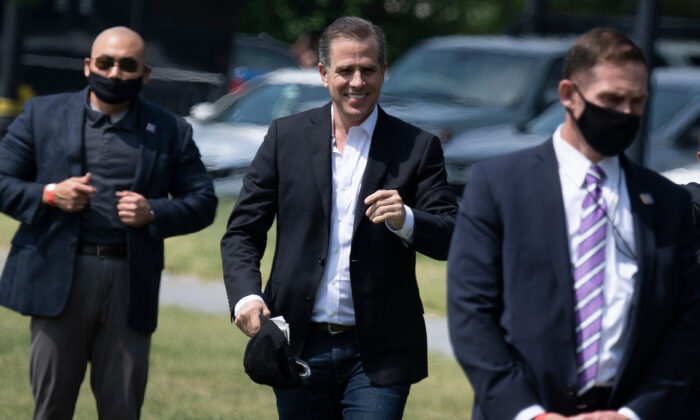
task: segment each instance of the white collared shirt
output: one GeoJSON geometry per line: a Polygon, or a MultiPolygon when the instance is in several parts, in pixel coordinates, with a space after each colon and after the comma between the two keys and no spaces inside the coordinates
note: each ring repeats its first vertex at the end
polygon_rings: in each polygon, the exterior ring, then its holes
{"type": "MultiPolygon", "coordinates": [[[[638,269],[637,263],[633,256],[636,254],[630,200],[625,178],[618,157],[605,157],[597,163],[606,175],[600,186],[607,208],[608,221],[606,237],[606,257],[604,287],[604,308],[598,368],[595,382],[595,386],[612,386],[625,349],[623,337],[627,322],[627,317],[634,289],[634,277],[638,269]]],[[[554,148],[558,163],[560,179],[567,223],[567,232],[569,240],[569,249],[572,265],[575,259],[575,246],[579,242],[578,233],[582,210],[582,204],[587,192],[584,186],[585,174],[592,163],[561,136],[561,125],[554,134],[554,148]]]]}
{"type": "MultiPolygon", "coordinates": [[[[334,133],[331,137],[332,187],[331,220],[329,243],[323,277],[316,294],[311,317],[312,322],[325,322],[344,325],[355,325],[355,320],[350,279],[350,255],[357,200],[365,200],[359,194],[368,158],[371,141],[378,118],[378,108],[376,104],[371,114],[358,126],[350,127],[342,155],[336,147],[334,133]]],[[[404,204],[406,217],[403,228],[395,230],[386,222],[385,226],[408,244],[413,241],[414,217],[411,208],[404,204]]],[[[252,300],[263,300],[259,295],[248,295],[239,300],[234,307],[234,318],[238,313],[240,307],[252,300]]],[[[334,117],[334,107],[331,105],[331,122],[334,117]]]]}
{"type": "MultiPolygon", "coordinates": [[[[625,177],[618,157],[605,157],[596,164],[604,171],[605,177],[600,186],[607,208],[606,258],[605,262],[604,295],[604,305],[598,366],[595,381],[595,386],[613,386],[625,349],[625,340],[624,333],[627,327],[628,313],[634,293],[634,281],[638,268],[635,258],[636,253],[630,199],[625,177]]],[[[567,225],[567,234],[572,268],[576,257],[575,248],[579,241],[578,234],[582,210],[582,204],[587,192],[584,186],[586,172],[592,163],[561,136],[562,124],[553,134],[553,145],[557,161],[567,225]]],[[[519,413],[515,420],[530,419],[545,411],[542,407],[535,405],[527,408],[519,413]]],[[[618,412],[633,420],[639,420],[635,412],[626,407],[622,407],[618,412]]]]}

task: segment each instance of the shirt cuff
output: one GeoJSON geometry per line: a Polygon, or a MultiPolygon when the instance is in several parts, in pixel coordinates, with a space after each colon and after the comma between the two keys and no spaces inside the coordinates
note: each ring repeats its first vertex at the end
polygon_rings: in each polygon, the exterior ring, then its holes
{"type": "Polygon", "coordinates": [[[530,420],[534,419],[538,415],[546,413],[545,409],[539,405],[532,405],[522,410],[517,414],[513,420],[530,420]]]}
{"type": "Polygon", "coordinates": [[[413,239],[414,223],[414,216],[411,208],[405,205],[403,205],[406,215],[403,227],[400,229],[394,229],[388,221],[385,222],[386,227],[402,239],[408,243],[412,243],[413,239]]]}
{"type": "Polygon", "coordinates": [[[258,295],[249,295],[240,299],[236,304],[234,308],[234,320],[237,315],[241,306],[251,301],[257,300],[263,302],[265,301],[258,295]]]}
{"type": "Polygon", "coordinates": [[[617,412],[622,415],[623,415],[631,420],[641,420],[641,418],[633,411],[630,408],[626,407],[621,407],[617,412]]]}

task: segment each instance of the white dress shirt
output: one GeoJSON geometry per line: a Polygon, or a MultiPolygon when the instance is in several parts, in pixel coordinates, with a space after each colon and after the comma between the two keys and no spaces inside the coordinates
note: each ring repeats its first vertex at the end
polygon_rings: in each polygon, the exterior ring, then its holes
{"type": "MultiPolygon", "coordinates": [[[[635,276],[638,269],[634,239],[633,222],[626,180],[618,157],[605,157],[596,164],[604,171],[605,177],[600,186],[607,208],[607,220],[605,274],[603,290],[604,298],[598,367],[595,379],[595,386],[612,386],[625,350],[624,332],[627,326],[627,316],[633,296],[635,276]]],[[[580,240],[578,233],[582,210],[582,204],[587,192],[584,183],[586,173],[592,163],[561,136],[562,125],[553,134],[553,143],[558,169],[566,218],[570,259],[573,268],[576,247],[580,240]]],[[[537,415],[545,412],[541,406],[535,405],[522,410],[514,420],[531,419],[537,415]]],[[[638,416],[626,406],[617,411],[632,420],[639,420],[638,416]]]]}
{"type": "MultiPolygon", "coordinates": [[[[359,197],[361,183],[366,167],[371,141],[378,117],[378,109],[375,104],[374,110],[361,125],[350,127],[342,155],[336,146],[334,133],[331,138],[332,192],[330,237],[323,277],[316,294],[311,317],[312,322],[325,322],[344,325],[355,325],[355,320],[350,279],[350,254],[357,200],[364,200],[366,197],[359,197]]],[[[404,205],[406,216],[403,228],[395,230],[386,222],[386,227],[406,242],[411,243],[413,237],[414,219],[412,211],[408,206],[404,205]]],[[[234,308],[234,317],[238,314],[240,307],[252,300],[263,300],[259,295],[249,295],[239,300],[234,308]]],[[[334,107],[331,105],[331,121],[334,117],[334,107]]]]}

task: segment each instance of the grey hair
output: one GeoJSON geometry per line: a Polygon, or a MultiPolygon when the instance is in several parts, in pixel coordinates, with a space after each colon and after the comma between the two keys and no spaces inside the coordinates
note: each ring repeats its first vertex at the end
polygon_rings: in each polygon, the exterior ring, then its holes
{"type": "Polygon", "coordinates": [[[378,62],[380,66],[386,64],[386,42],[384,33],[378,26],[367,20],[359,17],[351,16],[347,16],[338,18],[324,30],[319,40],[318,54],[319,60],[324,67],[328,68],[330,64],[330,44],[332,40],[340,38],[349,38],[363,41],[371,37],[373,37],[377,43],[378,49],[378,62]]]}

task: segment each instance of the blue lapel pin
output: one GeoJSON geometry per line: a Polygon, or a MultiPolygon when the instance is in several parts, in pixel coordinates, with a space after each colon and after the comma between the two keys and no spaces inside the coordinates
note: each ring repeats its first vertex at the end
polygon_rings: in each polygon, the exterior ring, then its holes
{"type": "Polygon", "coordinates": [[[146,131],[147,131],[151,133],[155,133],[156,131],[156,127],[155,125],[151,123],[147,123],[146,128],[145,127],[146,131]]]}
{"type": "Polygon", "coordinates": [[[651,194],[649,193],[640,193],[639,197],[643,203],[643,204],[648,205],[654,204],[654,200],[651,194]]]}

